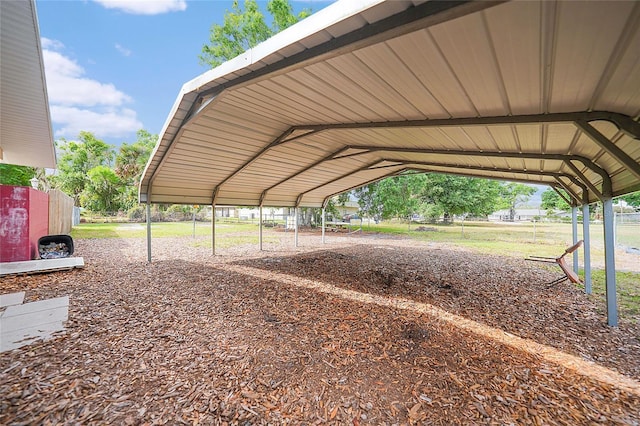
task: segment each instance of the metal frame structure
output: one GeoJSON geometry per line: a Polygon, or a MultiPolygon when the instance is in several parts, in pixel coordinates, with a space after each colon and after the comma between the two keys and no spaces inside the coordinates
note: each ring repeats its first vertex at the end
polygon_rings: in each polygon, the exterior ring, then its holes
{"type": "MultiPolygon", "coordinates": [[[[332,5],[242,55],[185,84],[166,122],[160,140],[144,172],[140,188],[140,202],[291,207],[296,209],[296,225],[299,207],[325,207],[331,196],[384,178],[408,172],[433,172],[541,184],[565,190],[572,206],[573,240],[577,239],[577,208],[601,201],[604,207],[608,324],[617,325],[611,198],[640,190],[640,39],[640,3],[538,1],[528,2],[488,2],[406,0],[353,2],[345,0],[332,5]]],[[[588,225],[584,224],[586,292],[591,292],[588,225]]]]}

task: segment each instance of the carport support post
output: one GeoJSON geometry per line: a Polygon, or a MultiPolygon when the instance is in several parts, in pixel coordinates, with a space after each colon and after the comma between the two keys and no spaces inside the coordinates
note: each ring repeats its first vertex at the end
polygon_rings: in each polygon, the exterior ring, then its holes
{"type": "Polygon", "coordinates": [[[295,243],[295,247],[298,247],[298,220],[299,213],[297,205],[294,210],[295,217],[294,218],[294,228],[295,238],[294,236],[295,243]]]}
{"type": "Polygon", "coordinates": [[[215,227],[216,217],[215,204],[216,203],[212,204],[212,255],[215,255],[215,244],[216,240],[215,235],[215,227]]]}
{"type": "Polygon", "coordinates": [[[615,256],[614,252],[615,248],[614,239],[613,214],[613,205],[611,197],[602,198],[603,206],[604,238],[605,252],[605,269],[606,291],[607,310],[608,326],[618,326],[616,281],[615,260],[615,256]]]}
{"type": "Polygon", "coordinates": [[[263,208],[261,204],[259,207],[259,217],[260,215],[259,224],[259,246],[261,252],[263,249],[263,208]]]}
{"type": "Polygon", "coordinates": [[[321,217],[322,225],[321,231],[322,239],[322,243],[325,244],[325,214],[326,212],[324,206],[322,209],[322,219],[321,217]]]}
{"type": "Polygon", "coordinates": [[[147,201],[146,206],[146,215],[147,237],[147,255],[148,261],[150,264],[151,260],[151,212],[150,203],[151,202],[147,201]]]}
{"type": "MultiPolygon", "coordinates": [[[[578,241],[578,234],[577,215],[578,209],[577,205],[573,204],[572,207],[572,232],[573,240],[572,245],[575,245],[578,241]]],[[[573,252],[573,271],[577,274],[579,270],[579,261],[578,252],[577,250],[573,252]]]]}
{"type": "Polygon", "coordinates": [[[584,242],[583,246],[584,254],[584,274],[585,294],[592,294],[591,270],[590,257],[590,220],[589,205],[586,199],[582,207],[583,213],[583,240],[584,242]]]}

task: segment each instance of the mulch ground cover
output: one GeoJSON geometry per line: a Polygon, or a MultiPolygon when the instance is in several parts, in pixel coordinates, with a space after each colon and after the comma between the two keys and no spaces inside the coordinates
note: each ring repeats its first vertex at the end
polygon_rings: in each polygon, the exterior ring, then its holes
{"type": "Polygon", "coordinates": [[[209,249],[194,246],[192,238],[161,238],[154,240],[154,262],[147,264],[144,239],[77,240],[76,255],[85,257],[86,269],[30,276],[2,277],[0,292],[26,291],[28,301],[70,294],[71,306],[65,333],[54,339],[0,354],[0,424],[350,424],[354,425],[415,424],[640,424],[640,329],[635,321],[622,319],[620,327],[608,327],[600,305],[568,283],[547,289],[544,285],[560,273],[517,259],[483,255],[450,247],[399,239],[331,236],[331,244],[321,245],[317,236],[301,235],[301,248],[291,248],[291,236],[273,233],[283,239],[263,252],[248,246],[221,250],[212,258],[209,249]]]}

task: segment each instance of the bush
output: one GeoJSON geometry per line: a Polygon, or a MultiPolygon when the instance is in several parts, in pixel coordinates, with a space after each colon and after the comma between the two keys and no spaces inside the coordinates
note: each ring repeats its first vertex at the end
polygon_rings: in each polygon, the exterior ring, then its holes
{"type": "MultiPolygon", "coordinates": [[[[131,222],[146,222],[146,205],[142,204],[132,208],[128,210],[127,215],[127,219],[131,222]]],[[[165,220],[165,215],[158,205],[151,205],[151,222],[161,222],[165,220]]]]}
{"type": "Polygon", "coordinates": [[[134,222],[144,222],[146,219],[146,207],[141,205],[132,208],[128,210],[127,215],[129,221],[134,222]]]}
{"type": "MultiPolygon", "coordinates": [[[[175,204],[168,207],[165,212],[165,220],[170,221],[189,221],[193,220],[194,207],[190,205],[181,205],[175,204]]],[[[207,207],[195,207],[195,214],[196,212],[195,219],[198,221],[206,221],[207,207]]]]}

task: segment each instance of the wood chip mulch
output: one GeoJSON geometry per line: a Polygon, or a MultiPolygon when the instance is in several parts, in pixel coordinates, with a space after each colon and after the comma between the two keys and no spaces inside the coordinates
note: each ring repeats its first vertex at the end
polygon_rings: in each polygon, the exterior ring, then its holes
{"type": "Polygon", "coordinates": [[[71,306],[65,333],[54,339],[0,354],[0,424],[202,424],[225,425],[283,424],[391,425],[428,424],[613,424],[640,425],[640,327],[637,319],[622,319],[620,327],[607,327],[602,304],[566,282],[548,289],[542,284],[556,278],[558,271],[517,259],[483,255],[446,246],[389,238],[332,236],[324,246],[316,235],[301,235],[301,248],[292,247],[292,236],[272,232],[266,252],[250,246],[219,250],[217,257],[192,238],[160,238],[153,240],[154,262],[146,263],[146,241],[139,239],[77,240],[74,254],[84,257],[86,269],[38,275],[0,278],[0,293],[27,291],[26,302],[70,294],[71,306]]]}

